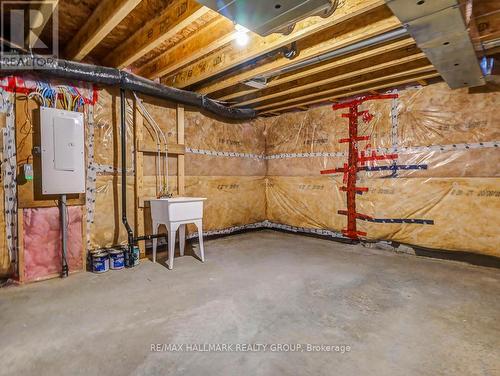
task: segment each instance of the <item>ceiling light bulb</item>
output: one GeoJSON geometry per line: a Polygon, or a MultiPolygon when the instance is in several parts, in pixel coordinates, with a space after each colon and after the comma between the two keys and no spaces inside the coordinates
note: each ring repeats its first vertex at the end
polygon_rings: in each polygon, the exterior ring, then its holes
{"type": "Polygon", "coordinates": [[[246,31],[237,31],[235,37],[236,43],[240,46],[242,47],[247,45],[249,41],[249,37],[246,31]]]}

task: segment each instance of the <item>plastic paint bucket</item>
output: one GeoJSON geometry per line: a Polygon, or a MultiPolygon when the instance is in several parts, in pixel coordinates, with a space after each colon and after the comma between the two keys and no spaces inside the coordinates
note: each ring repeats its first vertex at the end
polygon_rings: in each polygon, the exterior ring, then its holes
{"type": "Polygon", "coordinates": [[[103,250],[96,250],[91,253],[92,271],[92,272],[97,273],[103,273],[108,271],[109,269],[109,253],[103,250]]]}
{"type": "Polygon", "coordinates": [[[121,249],[113,249],[109,251],[109,263],[110,269],[115,270],[123,269],[125,264],[124,255],[124,251],[121,249]]]}

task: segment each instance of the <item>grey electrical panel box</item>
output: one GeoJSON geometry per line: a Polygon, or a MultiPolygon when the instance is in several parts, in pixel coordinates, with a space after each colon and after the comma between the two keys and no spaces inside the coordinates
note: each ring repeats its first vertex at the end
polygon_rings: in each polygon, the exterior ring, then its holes
{"type": "Polygon", "coordinates": [[[60,194],[85,193],[85,158],[84,121],[82,113],[56,109],[54,108],[42,107],[40,111],[41,138],[42,194],[60,194]]]}

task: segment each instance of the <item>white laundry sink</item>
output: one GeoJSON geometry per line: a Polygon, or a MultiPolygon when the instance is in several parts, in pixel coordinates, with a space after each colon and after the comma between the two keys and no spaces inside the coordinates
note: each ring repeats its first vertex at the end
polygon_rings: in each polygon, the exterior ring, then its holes
{"type": "MultiPolygon", "coordinates": [[[[179,228],[179,244],[181,257],[184,255],[185,237],[185,228],[187,223],[194,223],[197,228],[200,247],[200,256],[202,263],[204,260],[203,232],[202,226],[203,210],[203,203],[207,198],[191,197],[177,197],[173,198],[150,199],[153,234],[157,234],[159,225],[165,223],[168,233],[168,254],[169,260],[168,267],[172,270],[174,256],[175,240],[177,231],[179,228]]],[[[157,239],[153,238],[153,262],[156,262],[157,239]]]]}
{"type": "Polygon", "coordinates": [[[207,198],[187,197],[176,197],[172,198],[163,198],[150,200],[151,214],[153,222],[164,223],[182,221],[188,221],[196,219],[202,219],[203,215],[203,202],[207,198]]]}

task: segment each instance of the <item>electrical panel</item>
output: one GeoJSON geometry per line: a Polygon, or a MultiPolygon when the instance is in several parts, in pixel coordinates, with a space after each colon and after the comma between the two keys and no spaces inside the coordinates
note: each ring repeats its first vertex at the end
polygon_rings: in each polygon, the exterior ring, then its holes
{"type": "Polygon", "coordinates": [[[64,194],[85,193],[85,156],[84,121],[82,113],[63,110],[45,107],[41,107],[40,112],[41,144],[42,186],[42,194],[64,194]]]}

